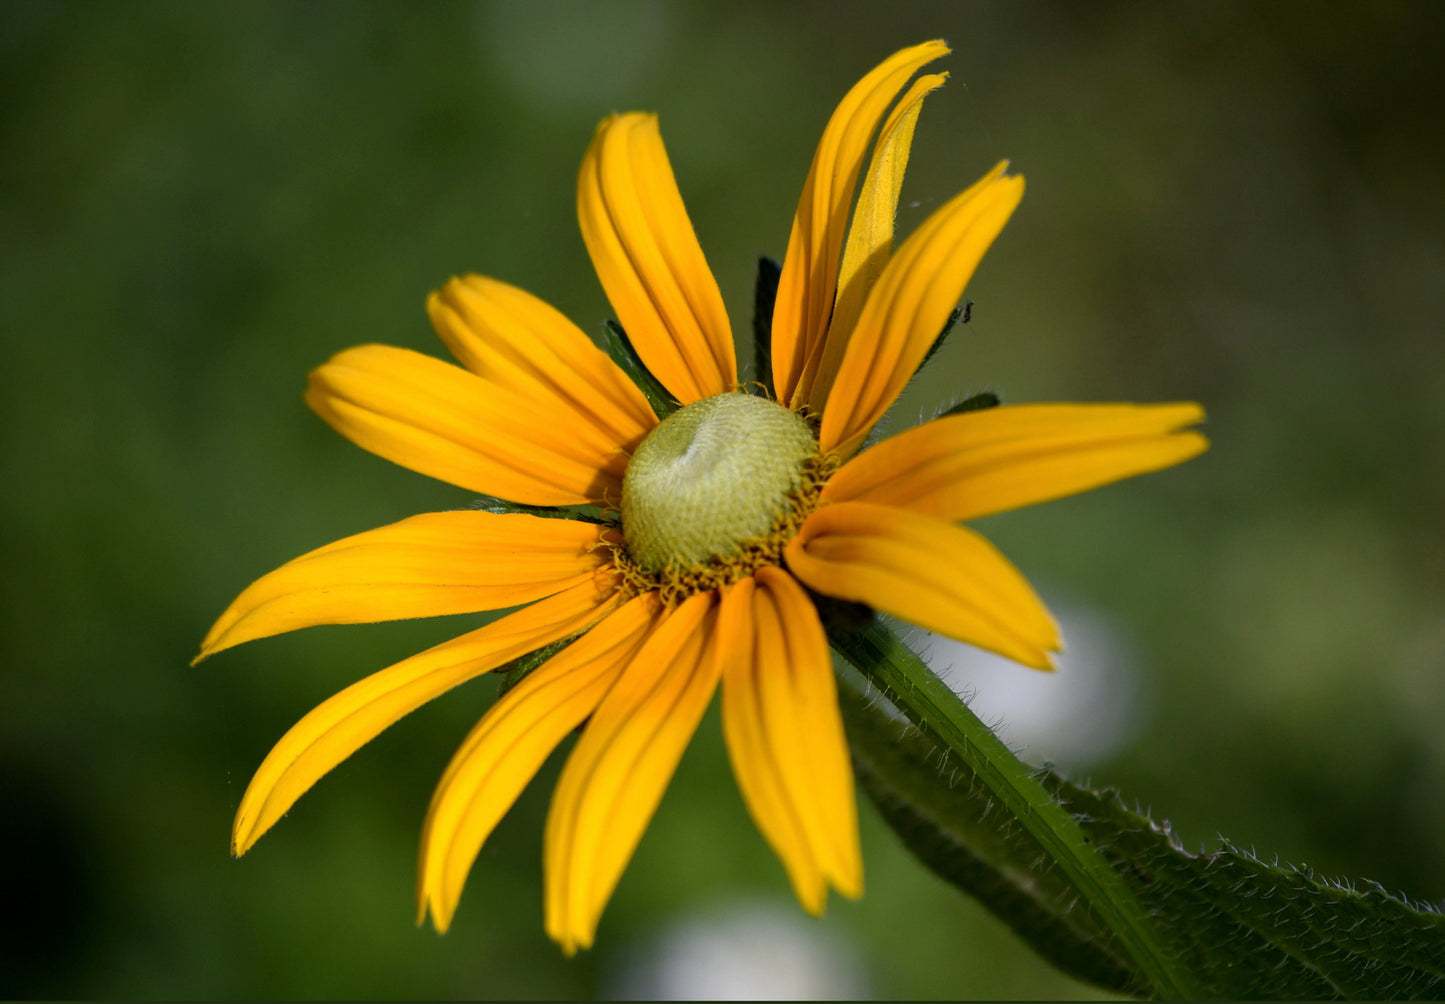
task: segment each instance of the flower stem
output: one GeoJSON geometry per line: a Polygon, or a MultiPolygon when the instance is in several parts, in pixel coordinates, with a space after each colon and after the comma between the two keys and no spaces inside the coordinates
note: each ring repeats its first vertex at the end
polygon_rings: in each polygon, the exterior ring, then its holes
{"type": "Polygon", "coordinates": [[[1069,811],[1051,796],[1034,774],[889,627],[875,619],[870,625],[854,632],[830,631],[832,645],[891,701],[924,735],[967,765],[1035,840],[1113,935],[1158,998],[1195,999],[1199,993],[1164,945],[1152,921],[1097,847],[1091,843],[1069,811]]]}

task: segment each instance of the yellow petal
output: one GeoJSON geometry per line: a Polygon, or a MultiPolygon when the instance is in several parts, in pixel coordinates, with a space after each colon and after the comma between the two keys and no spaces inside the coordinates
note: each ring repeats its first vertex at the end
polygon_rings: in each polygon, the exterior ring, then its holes
{"type": "Polygon", "coordinates": [[[549,934],[568,954],[590,946],[602,911],[650,819],[716,687],[719,668],[714,648],[715,594],[699,592],[678,606],[634,657],[596,711],[569,758],[554,793],[545,839],[546,925],[549,934]]]}
{"type": "Polygon", "coordinates": [[[660,383],[683,404],[731,390],[737,383],[732,334],[722,298],[690,223],[661,139],[655,114],[630,113],[609,117],[600,124],[582,163],[578,185],[578,214],[584,241],[607,297],[640,358],[660,383]]]}
{"type": "Polygon", "coordinates": [[[237,597],[208,632],[196,661],[243,642],[320,624],[364,623],[489,610],[529,603],[580,582],[607,560],[606,550],[597,548],[607,528],[580,521],[462,510],[418,515],[393,524],[338,540],[301,556],[257,580],[237,597]]]}
{"type": "Polygon", "coordinates": [[[942,85],[948,75],[940,73],[920,77],[895,107],[880,132],[851,223],[839,273],[837,298],[812,379],[805,374],[810,409],[821,414],[861,308],[892,252],[895,217],[916,123],[925,96],[942,85]]]}
{"type": "Polygon", "coordinates": [[[779,282],[772,323],[773,381],[780,401],[796,408],[808,400],[803,371],[820,350],[834,303],[848,212],[853,200],[856,182],[873,135],[889,106],[915,71],[950,51],[940,40],[900,50],[866,75],[842,99],[822,134],[798,205],[779,282]]]}
{"type": "Polygon", "coordinates": [[[853,502],[822,506],[808,517],[784,553],[789,568],[803,583],[820,593],[865,604],[925,628],[992,651],[1034,668],[1052,669],[1049,653],[1061,650],[1056,623],[1017,569],[984,539],[972,531],[901,509],[853,502]]]}
{"type": "Polygon", "coordinates": [[[627,463],[626,445],[576,414],[546,410],[546,405],[437,359],[393,346],[369,345],[346,350],[312,373],[306,398],[311,407],[336,430],[363,448],[408,468],[471,490],[531,505],[565,505],[594,503],[620,498],[621,479],[627,463]]]}
{"type": "Polygon", "coordinates": [[[644,594],[626,604],[526,677],[485,714],[454,755],[435,791],[426,819],[420,849],[418,884],[419,923],[430,909],[437,930],[445,931],[451,922],[468,873],[484,841],[552,751],[574,729],[592,713],[657,622],[661,611],[654,594],[644,594]]]}
{"type": "Polygon", "coordinates": [[[618,603],[611,570],[497,621],[384,669],[354,684],[322,703],[285,734],[264,760],[242,797],[233,828],[233,854],[242,855],[322,776],[400,718],[453,687],[552,642],[584,630],[618,603]]]}
{"type": "Polygon", "coordinates": [[[783,861],[800,902],[812,914],[823,912],[828,881],[850,898],[861,894],[862,875],[852,771],[842,725],[828,644],[813,605],[796,581],[780,569],[764,566],[756,575],[757,589],[746,579],[725,596],[717,633],[724,641],[723,722],[730,757],[745,800],[758,826],[783,861]]]}
{"type": "Polygon", "coordinates": [[[724,736],[739,788],[757,826],[783,863],[796,896],[805,909],[817,916],[826,904],[827,882],[811,849],[794,805],[789,800],[767,744],[764,719],[757,705],[758,657],[753,602],[756,585],[754,578],[745,578],[724,592],[719,610],[717,630],[722,671],[722,703],[724,736]]]}
{"type": "Polygon", "coordinates": [[[940,418],[890,438],[856,456],[835,474],[821,494],[824,502],[856,501],[895,506],[948,521],[968,520],[1080,492],[1131,476],[1177,464],[1203,451],[1208,443],[1199,433],[1179,431],[1204,419],[1202,408],[1192,402],[1154,405],[1110,404],[1054,404],[999,407],[940,418]]]}
{"type": "Polygon", "coordinates": [[[469,370],[513,391],[551,412],[567,408],[601,429],[628,452],[658,423],[644,396],[613,361],[560,312],[525,291],[490,278],[472,275],[453,279],[427,300],[428,312],[441,339],[469,370]]]}
{"type": "Polygon", "coordinates": [[[848,456],[857,451],[868,431],[880,419],[919,366],[957,304],[973,272],[1023,196],[1023,178],[1001,176],[1006,164],[1001,163],[989,174],[934,213],[898,250],[869,294],[846,349],[824,409],[820,437],[821,448],[848,456]]]}

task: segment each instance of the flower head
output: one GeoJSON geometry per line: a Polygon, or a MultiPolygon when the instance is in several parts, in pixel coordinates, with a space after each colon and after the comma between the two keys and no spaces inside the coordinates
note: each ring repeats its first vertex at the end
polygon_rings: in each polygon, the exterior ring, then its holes
{"type": "Polygon", "coordinates": [[[863,888],[853,781],[816,594],[863,604],[1044,670],[1061,643],[1053,620],[1019,572],[984,539],[959,523],[1177,463],[1205,449],[1196,404],[1003,406],[946,415],[864,449],[864,442],[948,323],[975,268],[1021,199],[1024,181],[1000,165],[939,209],[895,251],[892,223],[921,101],[945,78],[913,75],[948,49],[934,41],[895,53],[849,91],[827,125],[802,192],[772,310],[770,396],[747,394],[739,383],[730,321],[680,198],[653,115],[615,115],[601,123],[581,165],[577,201],[583,239],[624,333],[617,345],[652,397],[559,312],[522,290],[479,275],[454,279],[427,301],[430,318],[462,368],[404,349],[371,345],[345,350],[312,374],[306,401],[341,434],[380,456],[493,499],[479,508],[420,515],[316,549],[261,578],[233,601],[203,642],[201,656],[295,628],[522,607],[514,613],[364,678],[317,707],[281,738],[246,789],[234,823],[233,851],[241,855],[321,776],[399,718],[456,685],[539,650],[548,657],[496,702],[466,738],[443,775],[426,818],[420,856],[418,909],[444,931],[482,843],[552,751],[582,725],[554,793],[544,841],[547,931],[569,952],[591,945],[599,918],[715,690],[721,687],[726,746],[747,805],[807,910],[821,913],[830,887],[853,897],[863,888]]]}

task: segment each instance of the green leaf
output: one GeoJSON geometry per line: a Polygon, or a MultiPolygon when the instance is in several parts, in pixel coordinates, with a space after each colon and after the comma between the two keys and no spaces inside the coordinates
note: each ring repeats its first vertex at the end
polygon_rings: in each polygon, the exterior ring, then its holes
{"type": "Polygon", "coordinates": [[[986,906],[1047,960],[1071,975],[1125,995],[1143,992],[1131,963],[1096,917],[1078,902],[1078,893],[1031,836],[1027,835],[967,765],[943,753],[901,718],[889,715],[880,697],[870,703],[857,689],[839,683],[843,714],[858,781],[905,845],[930,869],[986,906]]]}
{"type": "Polygon", "coordinates": [[[642,392],[658,419],[664,418],[677,409],[678,405],[640,359],[625,332],[617,322],[609,320],[604,323],[604,348],[612,359],[628,376],[642,392]]]}
{"type": "MultiPolygon", "coordinates": [[[[1148,935],[1168,971],[1195,997],[1274,999],[1290,998],[1427,999],[1445,995],[1445,916],[1366,883],[1359,888],[1318,878],[1307,868],[1266,863],[1230,844],[1210,853],[1189,852],[1163,824],[1128,808],[1114,792],[1075,785],[1048,770],[1032,773],[1126,888],[1125,911],[1142,911],[1151,926],[1148,935]]],[[[893,685],[889,692],[908,718],[894,717],[880,698],[868,699],[849,686],[842,691],[844,716],[860,782],[906,845],[937,874],[980,900],[1048,960],[1069,973],[1119,993],[1161,992],[1118,934],[1118,927],[1081,889],[1058,852],[1046,849],[1037,817],[1010,810],[988,768],[980,770],[980,749],[962,750],[938,743],[908,688],[893,685]],[[923,731],[910,726],[908,719],[923,720],[923,731]]],[[[867,651],[853,644],[849,660],[869,662],[867,651]]],[[[991,769],[1000,747],[983,751],[991,769]]]]}
{"type": "Polygon", "coordinates": [[[1114,791],[1079,787],[1051,773],[1043,778],[1157,918],[1179,954],[1198,975],[1210,996],[1229,997],[1375,999],[1438,999],[1445,994],[1445,915],[1387,892],[1375,882],[1352,884],[1318,878],[1307,866],[1269,864],[1226,841],[1217,852],[1189,853],[1167,827],[1126,807],[1114,791]]]}
{"type": "Polygon", "coordinates": [[[1091,912],[1136,975],[1136,982],[1158,996],[1175,999],[1198,998],[1204,994],[1170,952],[1161,932],[1122,878],[1083,831],[1079,823],[1040,782],[1032,768],[1025,766],[897,636],[877,619],[852,633],[829,627],[830,642],[916,726],[935,754],[943,752],[976,779],[983,797],[998,804],[1002,819],[1017,825],[1038,847],[1026,860],[1024,875],[1035,870],[1035,860],[1058,870],[1083,908],[1091,912]]]}

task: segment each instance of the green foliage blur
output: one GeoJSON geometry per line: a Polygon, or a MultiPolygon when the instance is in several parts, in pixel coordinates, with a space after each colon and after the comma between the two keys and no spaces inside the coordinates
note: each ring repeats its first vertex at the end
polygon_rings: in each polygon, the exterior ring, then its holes
{"type": "Polygon", "coordinates": [[[595,123],[611,110],[656,109],[685,200],[742,338],[757,254],[781,255],[813,146],[837,98],[887,53],[930,37],[951,42],[950,84],[926,104],[904,193],[901,234],[1004,156],[1029,180],[1025,201],[968,289],[974,312],[900,406],[892,427],[982,389],[1012,401],[1200,400],[1214,448],[1185,467],[985,522],[984,529],[1044,591],[1104,614],[1131,640],[1147,690],[1131,743],[1088,768],[1203,848],[1222,833],[1244,846],[1438,902],[1445,896],[1445,385],[1444,8],[1425,4],[761,3],[6,2],[0,12],[0,330],[3,334],[0,659],[0,997],[586,997],[618,992],[620,972],[676,920],[737,900],[773,904],[845,948],[880,998],[1074,996],[1093,992],[1047,969],[990,916],[915,864],[865,804],[866,897],[807,921],[734,790],[714,713],[703,726],[602,922],[597,949],[566,961],[542,933],[540,855],[555,758],[485,847],[448,936],[412,926],[415,845],[432,787],[457,743],[493,697],[495,681],[477,680],[414,714],[328,776],[243,860],[228,856],[229,821],[250,774],[285,728],[344,684],[478,623],[477,617],[306,631],[186,666],[208,624],[247,582],[310,547],[411,514],[467,504],[466,494],[371,457],[333,434],[300,401],[306,372],[339,349],[374,340],[440,354],[421,301],[452,274],[481,271],[536,292],[595,333],[609,313],[574,224],[574,175],[595,123]]]}

